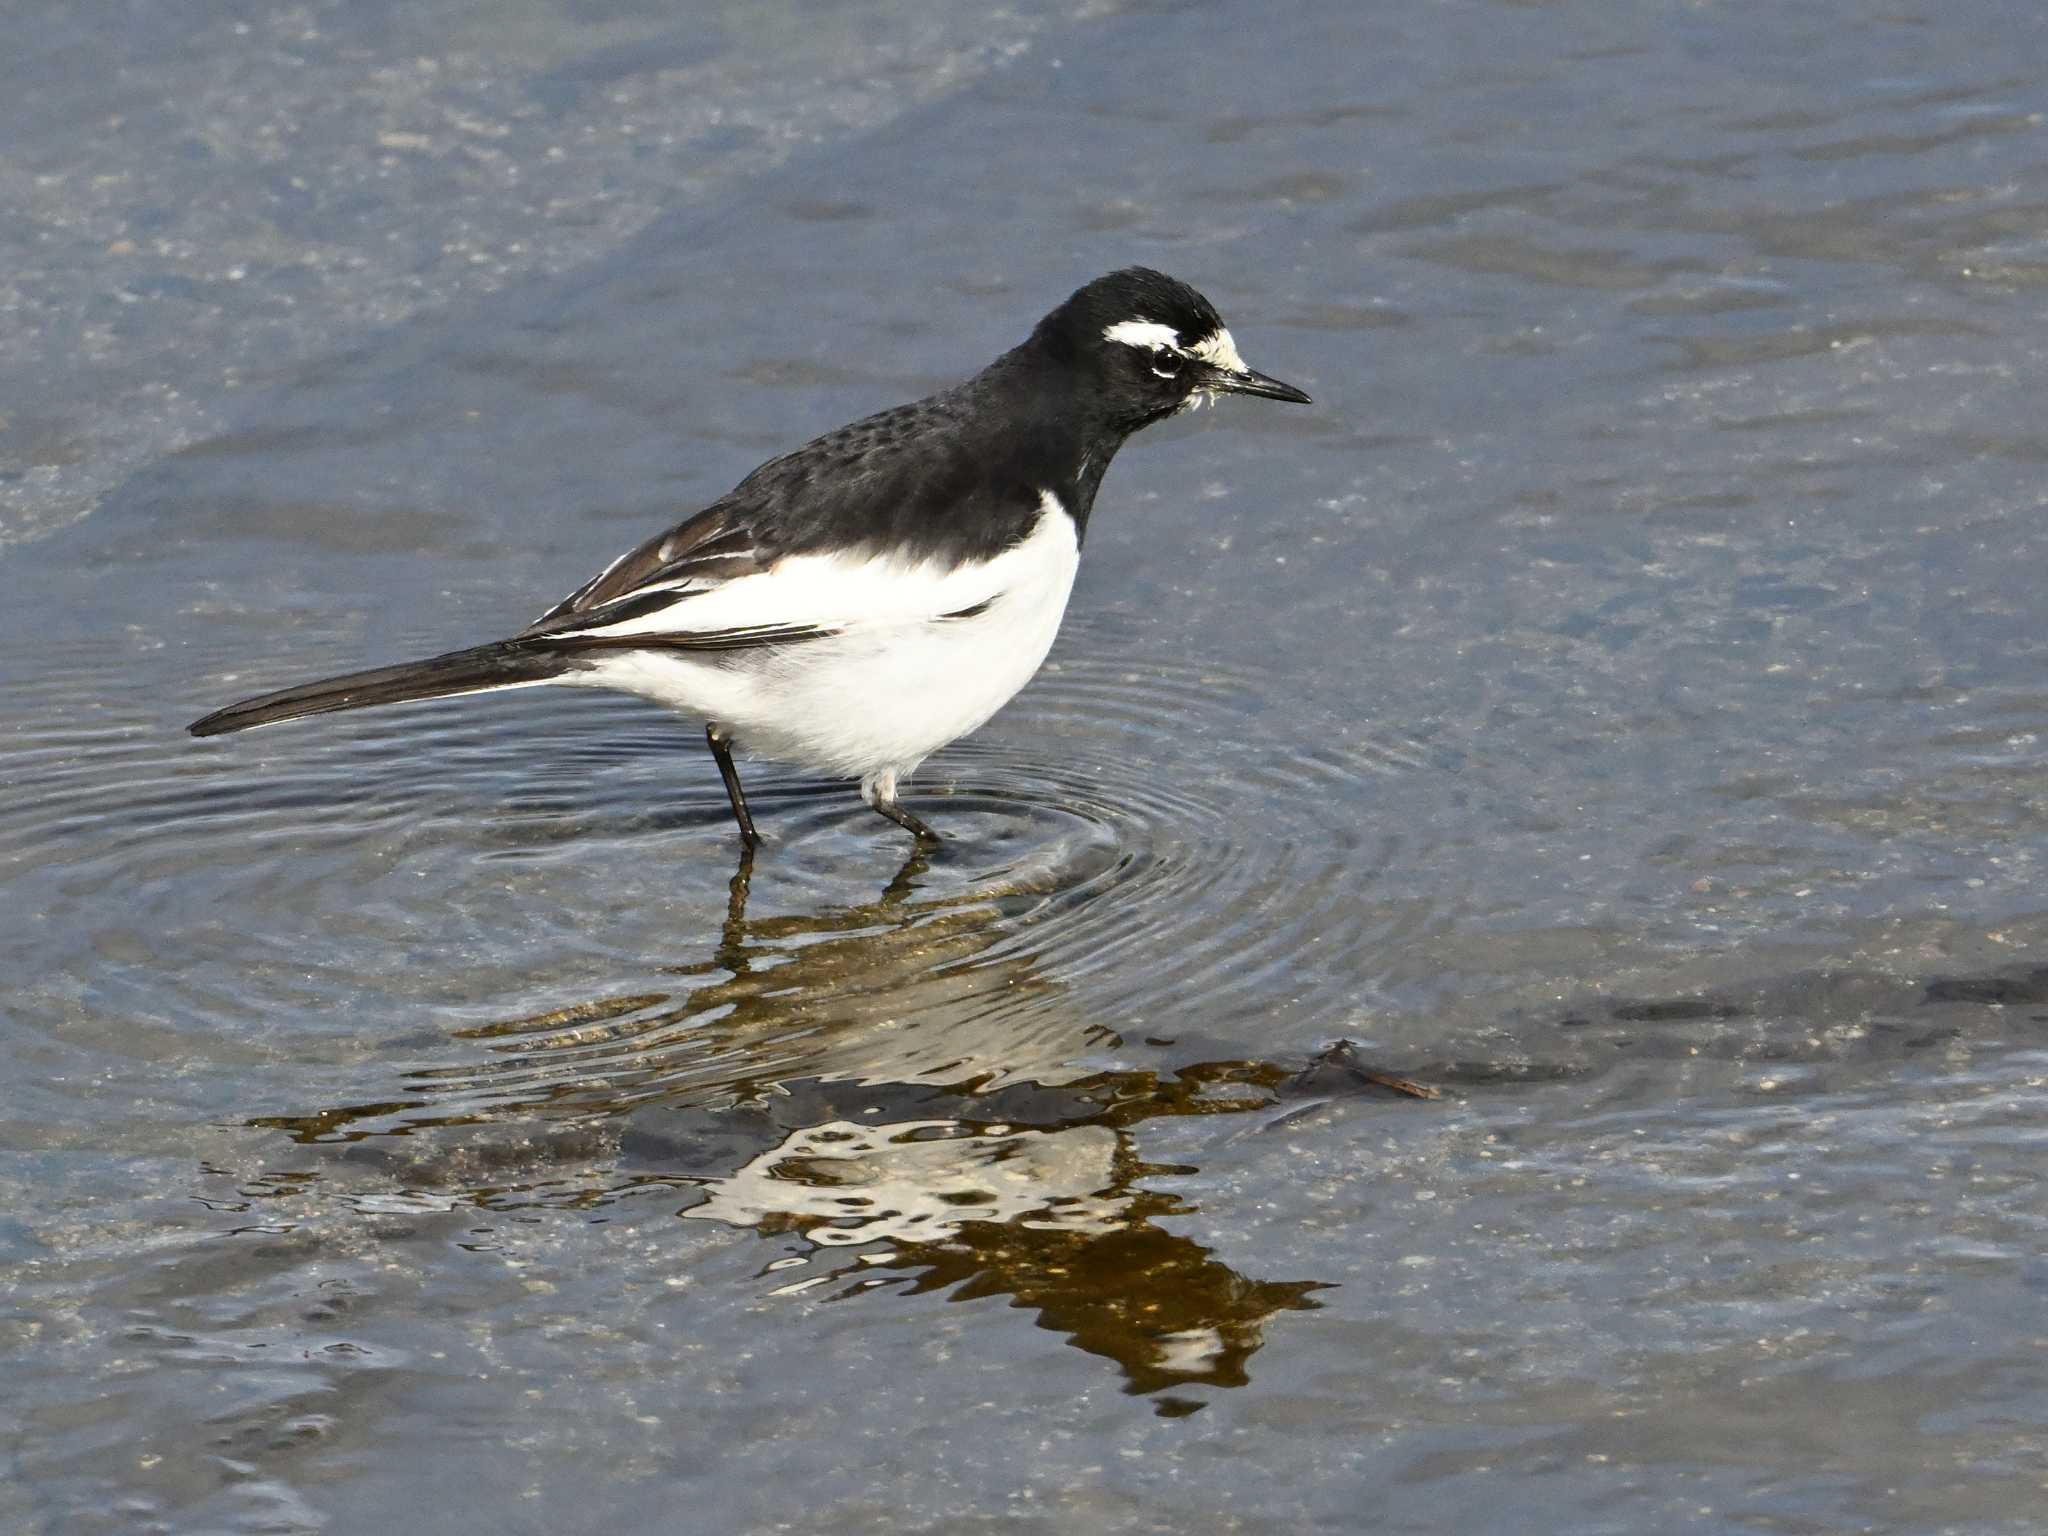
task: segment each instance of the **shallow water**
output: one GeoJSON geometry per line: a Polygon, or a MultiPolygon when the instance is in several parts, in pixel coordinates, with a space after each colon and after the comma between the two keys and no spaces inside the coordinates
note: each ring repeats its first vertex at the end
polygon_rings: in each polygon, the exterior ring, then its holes
{"type": "Polygon", "coordinates": [[[0,1346],[8,1359],[0,1530],[732,1530],[2032,1531],[2045,1475],[2040,1087],[2048,1080],[2048,692],[2040,682],[2040,319],[2048,230],[2037,10],[1444,5],[1378,16],[1319,0],[1296,6],[831,8],[776,23],[748,8],[416,8],[76,8],[6,65],[0,420],[0,881],[0,1346]],[[193,743],[182,723],[244,692],[501,633],[779,446],[978,366],[1080,280],[1139,259],[1216,297],[1251,363],[1314,392],[1314,411],[1229,402],[1133,442],[1105,484],[1069,621],[1045,673],[992,725],[925,768],[911,802],[951,840],[920,859],[843,786],[751,770],[768,849],[739,868],[719,783],[693,731],[631,701],[510,694],[193,743]]]}

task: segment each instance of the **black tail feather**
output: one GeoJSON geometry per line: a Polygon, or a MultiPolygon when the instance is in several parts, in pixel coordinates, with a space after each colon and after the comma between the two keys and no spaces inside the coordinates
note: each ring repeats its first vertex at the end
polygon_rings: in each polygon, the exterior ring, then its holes
{"type": "Polygon", "coordinates": [[[503,641],[417,661],[318,680],[244,700],[204,716],[187,727],[192,735],[205,737],[317,714],[442,697],[548,680],[578,664],[565,650],[503,641]]]}

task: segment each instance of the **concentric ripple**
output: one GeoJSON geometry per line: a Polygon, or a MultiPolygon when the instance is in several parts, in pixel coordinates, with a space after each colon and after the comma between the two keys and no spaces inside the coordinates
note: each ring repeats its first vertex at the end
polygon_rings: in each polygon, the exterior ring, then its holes
{"type": "Polygon", "coordinates": [[[950,751],[915,801],[948,838],[936,855],[913,858],[879,896],[833,906],[851,863],[872,866],[877,848],[873,819],[841,786],[770,783],[756,805],[773,838],[754,875],[751,908],[736,902],[702,958],[666,966],[660,985],[580,1000],[563,1008],[490,1021],[463,1032],[489,1055],[410,1073],[403,1101],[291,1125],[316,1139],[511,1112],[613,1113],[645,1102],[732,1103],[799,1079],[994,1089],[1023,1080],[1055,1085],[1095,1069],[1125,1036],[1192,1029],[1256,1045],[1283,1009],[1331,1022],[1353,1001],[1374,943],[1430,920],[1427,906],[1376,887],[1396,839],[1374,831],[1375,784],[1431,763],[1427,749],[1384,739],[1291,752],[1259,728],[1262,692],[1253,676],[1161,666],[1106,668],[1083,664],[1048,675],[1012,725],[950,751]]]}
{"type": "Polygon", "coordinates": [[[299,1053],[330,1054],[343,1104],[271,1104],[302,1135],[347,1136],[528,1113],[607,1114],[655,1098],[729,1102],[797,1078],[980,1086],[1071,1080],[1122,1040],[1189,1031],[1258,1043],[1282,1011],[1334,1024],[1359,998],[1373,945],[1442,918],[1383,874],[1415,857],[1416,818],[1388,814],[1388,791],[1438,759],[1434,748],[1338,723],[1272,725],[1270,678],[1128,655],[1056,664],[992,728],[939,756],[910,787],[910,802],[946,836],[944,846],[897,869],[909,843],[863,808],[849,786],[750,769],[755,812],[769,836],[746,892],[728,892],[735,846],[721,791],[692,730],[625,700],[509,695],[196,744],[143,708],[62,722],[0,750],[27,796],[0,818],[0,859],[29,867],[51,929],[106,934],[115,907],[127,932],[180,962],[107,967],[79,952],[103,1003],[169,1019],[184,1038],[286,1033],[299,1053]],[[374,1044],[396,1038],[425,1050],[400,1064],[374,1044]]]}
{"type": "Polygon", "coordinates": [[[1052,891],[996,954],[1027,947],[1047,972],[1082,990],[1104,1015],[1128,1022],[1194,1011],[1223,1026],[1249,1003],[1337,1007],[1362,973],[1356,956],[1376,939],[1418,921],[1418,909],[1377,879],[1401,840],[1382,826],[1375,781],[1427,766],[1433,759],[1425,746],[1370,733],[1303,742],[1264,724],[1272,681],[1249,673],[1151,662],[1139,667],[1083,660],[1043,677],[1021,712],[1020,728],[961,744],[946,765],[957,780],[980,785],[1011,814],[1046,822],[1069,816],[1085,824],[1116,857],[1088,879],[1052,891]]]}

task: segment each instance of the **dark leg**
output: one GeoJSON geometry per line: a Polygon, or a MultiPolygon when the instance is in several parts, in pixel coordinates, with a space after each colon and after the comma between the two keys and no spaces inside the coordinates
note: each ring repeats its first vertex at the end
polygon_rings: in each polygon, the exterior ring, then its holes
{"type": "Polygon", "coordinates": [[[872,803],[874,809],[899,826],[912,833],[922,842],[938,843],[942,840],[937,833],[894,800],[877,797],[872,803]]]}
{"type": "Polygon", "coordinates": [[[739,827],[745,847],[750,850],[758,846],[761,840],[754,826],[727,738],[716,725],[707,723],[706,739],[719,768],[735,819],[739,827]]]}

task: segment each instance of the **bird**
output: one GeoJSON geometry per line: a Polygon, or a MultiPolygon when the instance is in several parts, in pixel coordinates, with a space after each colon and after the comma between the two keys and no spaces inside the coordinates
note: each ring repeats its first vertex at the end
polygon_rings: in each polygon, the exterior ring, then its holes
{"type": "Polygon", "coordinates": [[[1306,392],[1248,367],[1214,305],[1190,285],[1136,265],[1087,282],[1042,318],[1026,339],[963,383],[844,425],[757,467],[724,496],[625,553],[511,637],[422,659],[303,683],[216,709],[187,727],[198,738],[345,710],[546,684],[623,690],[700,721],[747,854],[761,842],[734,759],[735,749],[858,781],[864,803],[926,844],[939,835],[900,802],[901,787],[932,752],[980,727],[1033,677],[1050,650],[1065,611],[1097,492],[1116,452],[1133,433],[1227,393],[1311,405],[1306,392]]]}

